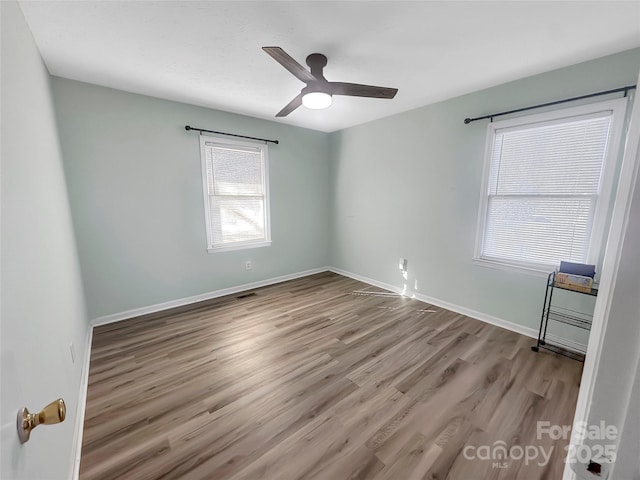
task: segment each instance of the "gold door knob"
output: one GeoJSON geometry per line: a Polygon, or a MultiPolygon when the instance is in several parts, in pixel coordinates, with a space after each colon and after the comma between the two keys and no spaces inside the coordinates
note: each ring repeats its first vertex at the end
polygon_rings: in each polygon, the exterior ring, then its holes
{"type": "Polygon", "coordinates": [[[61,398],[50,403],[39,412],[35,414],[29,412],[27,408],[23,408],[18,411],[17,426],[18,434],[21,444],[28,441],[32,430],[40,424],[56,424],[64,421],[66,414],[66,406],[64,400],[61,398]]]}

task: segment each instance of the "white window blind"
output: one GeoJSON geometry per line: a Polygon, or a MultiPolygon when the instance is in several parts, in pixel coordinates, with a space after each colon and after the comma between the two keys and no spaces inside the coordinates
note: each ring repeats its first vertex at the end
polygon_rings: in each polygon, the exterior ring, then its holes
{"type": "Polygon", "coordinates": [[[208,248],[214,250],[239,248],[269,242],[266,158],[266,145],[247,146],[233,142],[225,143],[215,142],[202,137],[203,174],[205,182],[205,208],[207,212],[208,248]]]}
{"type": "Polygon", "coordinates": [[[561,260],[587,263],[599,204],[602,200],[603,175],[612,134],[613,111],[594,108],[597,112],[537,122],[523,120],[519,126],[512,121],[504,128],[495,127],[491,129],[488,171],[486,181],[486,193],[480,255],[481,259],[525,266],[557,266],[561,260]]]}

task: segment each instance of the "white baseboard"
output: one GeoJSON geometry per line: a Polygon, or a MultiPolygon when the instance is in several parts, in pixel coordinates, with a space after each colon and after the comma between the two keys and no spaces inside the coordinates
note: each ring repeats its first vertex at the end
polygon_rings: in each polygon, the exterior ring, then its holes
{"type": "Polygon", "coordinates": [[[585,351],[586,353],[587,346],[578,342],[561,337],[551,334],[547,333],[546,338],[550,340],[550,343],[554,343],[559,344],[563,346],[567,349],[584,355],[585,351]]]}
{"type": "Polygon", "coordinates": [[[76,422],[72,452],[73,456],[72,461],[72,480],[78,480],[79,474],[82,447],[83,431],[88,384],[88,380],[91,355],[91,349],[93,333],[93,325],[88,325],[81,376],[78,399],[76,418],[76,422]]]}
{"type": "MultiPolygon", "coordinates": [[[[404,293],[402,288],[334,267],[330,267],[329,270],[335,273],[387,290],[410,297],[435,306],[442,308],[509,330],[532,338],[537,339],[539,330],[525,326],[487,314],[480,312],[413,291],[405,291],[404,293]]],[[[580,352],[586,351],[586,345],[560,338],[553,335],[546,335],[551,341],[558,340],[571,349],[580,352]]]]}
{"type": "MultiPolygon", "coordinates": [[[[418,292],[408,291],[403,292],[400,287],[334,267],[321,267],[318,268],[258,281],[192,296],[103,316],[93,319],[90,323],[94,326],[102,325],[169,309],[246,291],[295,279],[323,272],[329,271],[396,293],[411,297],[426,303],[442,308],[533,338],[537,338],[539,330],[528,327],[426,295],[418,292]]],[[[576,351],[584,351],[587,346],[561,338],[563,344],[576,351]]],[[[557,337],[548,334],[548,338],[552,341],[557,337]]]]}
{"type": "Polygon", "coordinates": [[[287,281],[312,275],[330,270],[329,266],[318,268],[258,281],[214,291],[144,307],[137,308],[117,313],[95,318],[90,323],[94,326],[102,325],[157,312],[224,296],[242,292],[287,281]]]}

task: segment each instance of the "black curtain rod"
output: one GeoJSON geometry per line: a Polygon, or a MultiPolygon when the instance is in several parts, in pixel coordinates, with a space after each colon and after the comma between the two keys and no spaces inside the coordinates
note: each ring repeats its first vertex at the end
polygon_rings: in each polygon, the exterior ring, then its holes
{"type": "Polygon", "coordinates": [[[635,89],[637,85],[632,85],[609,90],[594,93],[571,98],[536,105],[512,110],[483,116],[474,118],[465,118],[464,123],[468,124],[472,122],[485,119],[489,119],[493,120],[493,117],[501,116],[533,109],[556,105],[559,104],[583,99],[620,92],[624,92],[624,96],[626,97],[629,90],[635,89]]]}
{"type": "Polygon", "coordinates": [[[280,144],[278,140],[273,140],[254,137],[235,134],[216,131],[197,128],[186,125],[184,129],[188,131],[192,130],[201,132],[205,132],[217,134],[230,136],[235,137],[249,139],[267,142],[276,144],[280,144]]]}

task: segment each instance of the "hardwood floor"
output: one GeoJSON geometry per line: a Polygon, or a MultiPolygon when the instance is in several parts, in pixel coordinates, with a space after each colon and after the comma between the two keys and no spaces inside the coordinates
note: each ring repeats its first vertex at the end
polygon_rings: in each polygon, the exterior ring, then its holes
{"type": "Polygon", "coordinates": [[[566,442],[537,438],[536,421],[568,426],[572,423],[582,364],[549,352],[531,352],[532,339],[328,272],[236,295],[98,327],[94,330],[80,472],[80,479],[190,479],[275,480],[304,479],[351,480],[359,479],[546,480],[561,479],[566,442]],[[512,453],[505,460],[485,459],[502,446],[512,453]],[[547,453],[553,447],[551,458],[545,465],[540,448],[547,453]],[[539,456],[530,461],[535,449],[539,456]]]}

